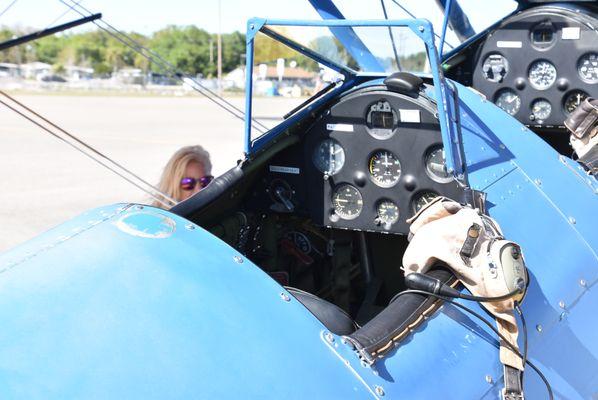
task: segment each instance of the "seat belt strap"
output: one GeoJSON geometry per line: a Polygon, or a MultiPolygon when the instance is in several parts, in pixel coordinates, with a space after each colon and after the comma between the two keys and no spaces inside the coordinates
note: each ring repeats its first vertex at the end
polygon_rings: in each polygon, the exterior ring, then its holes
{"type": "Polygon", "coordinates": [[[502,393],[502,400],[524,400],[524,396],[522,384],[521,379],[522,375],[521,371],[508,365],[504,365],[504,387],[502,393]]]}

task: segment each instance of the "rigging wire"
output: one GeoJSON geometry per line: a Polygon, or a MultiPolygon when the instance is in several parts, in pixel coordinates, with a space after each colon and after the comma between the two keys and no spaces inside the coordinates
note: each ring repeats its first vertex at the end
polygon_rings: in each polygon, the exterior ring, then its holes
{"type": "Polygon", "coordinates": [[[1,90],[0,94],[9,100],[12,105],[0,99],[0,103],[39,127],[48,133],[72,147],[111,171],[136,187],[149,195],[159,203],[169,208],[178,203],[174,199],[163,193],[157,188],[107,156],[44,117],[1,90]],[[54,128],[57,132],[50,128],[54,128]]]}
{"type": "MultiPolygon", "coordinates": [[[[240,109],[189,75],[177,71],[175,66],[166,60],[157,53],[146,47],[125,33],[119,30],[104,20],[101,19],[93,22],[96,26],[120,42],[138,53],[149,61],[159,66],[163,71],[167,71],[174,77],[184,83],[189,84],[186,79],[193,83],[192,88],[237,118],[244,121],[245,113],[240,109]]],[[[70,0],[60,0],[59,1],[83,17],[92,15],[92,12],[73,0],[69,1],[74,4],[66,3],[70,0]]],[[[252,119],[252,126],[261,133],[265,133],[268,129],[265,125],[253,118],[252,119]]]]}
{"type": "Polygon", "coordinates": [[[0,12],[0,17],[1,17],[19,0],[13,0],[11,3],[0,12]]]}
{"type": "MultiPolygon", "coordinates": [[[[72,10],[71,9],[67,9],[61,14],[53,20],[48,24],[47,25],[45,29],[47,29],[53,25],[57,22],[72,10]]],[[[78,5],[82,0],[78,0],[74,2],[78,5]]]]}
{"type": "MultiPolygon", "coordinates": [[[[412,18],[417,19],[417,17],[407,9],[403,6],[396,0],[390,0],[394,3],[412,18]]],[[[449,46],[452,49],[456,48],[451,44],[445,40],[445,44],[449,46]]],[[[435,38],[441,39],[441,38],[438,34],[434,32],[434,35],[437,37],[435,38]]]]}
{"type": "MultiPolygon", "coordinates": [[[[395,60],[396,60],[397,68],[400,72],[402,70],[398,55],[394,38],[394,35],[392,31],[392,27],[389,26],[388,29],[393,49],[395,60]]],[[[380,0],[383,12],[384,17],[387,21],[388,20],[388,16],[384,0],[380,0]]]]}

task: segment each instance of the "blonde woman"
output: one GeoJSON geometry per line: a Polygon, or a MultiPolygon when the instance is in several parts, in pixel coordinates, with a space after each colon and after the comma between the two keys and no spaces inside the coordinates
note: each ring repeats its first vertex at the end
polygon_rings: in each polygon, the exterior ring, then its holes
{"type": "MultiPolygon", "coordinates": [[[[175,152],[164,168],[158,187],[160,191],[178,202],[185,200],[207,186],[213,179],[211,172],[212,167],[209,154],[202,146],[198,145],[184,147],[175,152]]],[[[154,201],[152,205],[164,208],[158,201],[154,201]]]]}

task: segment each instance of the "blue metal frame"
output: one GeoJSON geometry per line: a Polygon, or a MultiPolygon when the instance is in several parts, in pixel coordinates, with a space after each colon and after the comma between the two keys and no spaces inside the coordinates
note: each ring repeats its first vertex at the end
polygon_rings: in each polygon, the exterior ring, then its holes
{"type": "MultiPolygon", "coordinates": [[[[433,26],[428,20],[423,19],[401,20],[310,20],[294,20],[254,18],[248,21],[246,40],[246,103],[245,126],[245,154],[250,155],[259,149],[251,137],[253,56],[255,36],[267,26],[307,26],[332,28],[339,27],[407,27],[424,42],[428,54],[438,107],[438,114],[442,137],[446,154],[447,169],[459,180],[465,183],[465,161],[458,124],[458,106],[454,98],[456,88],[449,89],[440,68],[440,59],[435,45],[433,26]]],[[[312,51],[305,51],[305,47],[288,39],[285,43],[301,53],[346,75],[347,81],[353,81],[357,77],[375,77],[381,74],[369,73],[356,73],[333,64],[312,51]]],[[[294,122],[295,118],[291,118],[262,136],[268,140],[279,134],[288,126],[294,122]]],[[[330,96],[324,96],[319,102],[323,101],[330,96]]]]}
{"type": "Polygon", "coordinates": [[[441,37],[439,45],[439,53],[441,57],[442,57],[446,34],[450,17],[451,10],[452,0],[446,0],[445,14],[444,16],[442,30],[441,37]]]}

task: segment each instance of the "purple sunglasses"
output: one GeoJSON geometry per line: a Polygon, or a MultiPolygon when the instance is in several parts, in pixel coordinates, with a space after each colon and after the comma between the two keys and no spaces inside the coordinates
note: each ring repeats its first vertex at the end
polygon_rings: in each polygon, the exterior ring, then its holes
{"type": "Polygon", "coordinates": [[[210,175],[206,175],[198,179],[190,177],[185,177],[181,179],[180,184],[181,189],[188,191],[194,190],[199,183],[201,189],[205,188],[214,178],[214,177],[210,175]]]}

